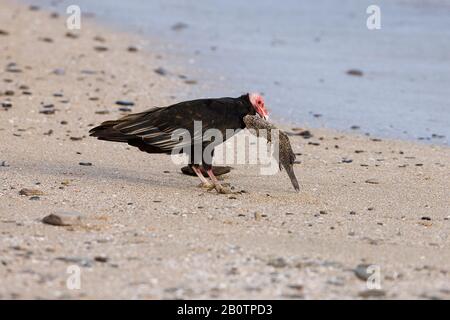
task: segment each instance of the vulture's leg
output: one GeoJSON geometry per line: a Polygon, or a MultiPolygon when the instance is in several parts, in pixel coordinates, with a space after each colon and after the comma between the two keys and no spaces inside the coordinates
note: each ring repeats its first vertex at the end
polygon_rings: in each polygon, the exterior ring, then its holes
{"type": "Polygon", "coordinates": [[[227,194],[233,193],[232,192],[232,191],[225,187],[221,185],[217,178],[215,176],[212,170],[212,167],[207,167],[209,168],[205,168],[208,175],[211,179],[212,183],[213,183],[214,187],[218,193],[227,194]]]}
{"type": "Polygon", "coordinates": [[[201,181],[199,187],[208,188],[214,187],[203,175],[200,169],[199,165],[197,165],[193,164],[195,165],[190,165],[192,170],[194,171],[201,181]]]}

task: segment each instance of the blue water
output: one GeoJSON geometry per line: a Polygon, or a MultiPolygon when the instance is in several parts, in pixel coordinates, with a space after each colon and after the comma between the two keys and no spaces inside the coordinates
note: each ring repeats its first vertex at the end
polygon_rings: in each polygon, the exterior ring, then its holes
{"type": "MultiPolygon", "coordinates": [[[[190,76],[198,80],[200,84],[187,86],[184,98],[212,96],[236,96],[248,91],[259,91],[264,93],[268,107],[275,119],[300,126],[327,127],[346,130],[355,125],[360,127],[359,131],[373,135],[407,139],[420,139],[440,144],[449,144],[450,136],[450,1],[388,0],[381,1],[365,0],[267,1],[245,1],[233,0],[223,1],[203,0],[191,1],[157,0],[153,1],[135,0],[122,1],[110,0],[76,0],[83,12],[95,13],[97,21],[154,39],[149,50],[169,54],[171,61],[166,61],[168,70],[174,64],[192,66],[190,76]],[[368,30],[366,26],[366,7],[375,3],[381,7],[381,30],[368,30]],[[350,68],[363,71],[363,77],[350,76],[346,73],[350,68]],[[181,22],[186,26],[176,31],[171,27],[181,22]]],[[[56,1],[42,0],[29,2],[52,7],[62,13],[73,1],[56,1]]]]}

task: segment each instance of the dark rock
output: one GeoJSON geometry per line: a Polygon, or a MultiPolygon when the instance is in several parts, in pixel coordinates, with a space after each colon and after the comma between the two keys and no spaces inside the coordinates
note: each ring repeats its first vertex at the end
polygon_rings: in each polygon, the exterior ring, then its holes
{"type": "Polygon", "coordinates": [[[108,51],[108,48],[104,46],[96,46],[95,45],[94,50],[98,52],[103,52],[108,51]]]}
{"type": "Polygon", "coordinates": [[[64,35],[68,38],[75,39],[79,37],[79,35],[71,32],[68,32],[64,35]]]}
{"type": "Polygon", "coordinates": [[[138,48],[134,46],[129,46],[127,49],[128,52],[137,52],[138,50],[138,48]]]}
{"type": "Polygon", "coordinates": [[[8,32],[4,30],[0,29],[0,36],[5,36],[9,35],[9,32],[8,32]]]}
{"type": "Polygon", "coordinates": [[[369,273],[368,273],[367,269],[372,265],[369,264],[359,264],[354,270],[353,268],[354,273],[360,280],[367,281],[367,279],[373,274],[369,273]]]}
{"type": "Polygon", "coordinates": [[[36,189],[32,189],[24,188],[19,191],[19,195],[28,196],[37,196],[44,195],[43,191],[36,189]]]}
{"type": "Polygon", "coordinates": [[[164,76],[168,74],[167,70],[161,67],[154,69],[154,72],[162,76],[164,76]]]}
{"type": "Polygon", "coordinates": [[[1,105],[4,110],[8,110],[8,109],[12,108],[13,105],[12,104],[10,101],[5,101],[1,103],[1,105]]]}
{"type": "Polygon", "coordinates": [[[79,165],[84,166],[92,166],[92,163],[90,162],[79,162],[79,165]]]}
{"type": "Polygon", "coordinates": [[[177,23],[173,25],[172,25],[171,29],[175,31],[180,31],[184,29],[188,28],[188,24],[181,22],[179,22],[177,23]]]}
{"type": "Polygon", "coordinates": [[[101,256],[97,256],[93,259],[97,262],[105,263],[109,261],[109,258],[103,255],[99,255],[101,256]]]}
{"type": "Polygon", "coordinates": [[[43,223],[56,226],[70,226],[77,225],[81,224],[81,220],[82,218],[81,214],[77,212],[73,212],[59,211],[60,212],[53,213],[44,217],[42,220],[43,223]]]}
{"type": "Polygon", "coordinates": [[[283,268],[288,266],[288,265],[285,259],[281,257],[278,258],[270,259],[267,264],[270,266],[277,268],[283,268]]]}
{"type": "Polygon", "coordinates": [[[373,184],[379,184],[380,182],[376,179],[368,179],[364,181],[366,182],[364,183],[373,184]]]}
{"type": "Polygon", "coordinates": [[[9,164],[5,161],[0,161],[0,167],[9,167],[9,164]]]}
{"type": "Polygon", "coordinates": [[[376,298],[377,297],[382,297],[386,295],[386,292],[383,290],[375,289],[371,289],[369,290],[365,290],[358,293],[359,296],[364,298],[368,298],[372,297],[376,298]]]}
{"type": "Polygon", "coordinates": [[[115,102],[117,105],[124,106],[134,106],[134,102],[130,101],[119,100],[115,102]]]}
{"type": "Polygon", "coordinates": [[[355,69],[351,69],[347,71],[347,74],[353,76],[359,76],[359,77],[363,76],[363,72],[361,70],[355,69]]]}

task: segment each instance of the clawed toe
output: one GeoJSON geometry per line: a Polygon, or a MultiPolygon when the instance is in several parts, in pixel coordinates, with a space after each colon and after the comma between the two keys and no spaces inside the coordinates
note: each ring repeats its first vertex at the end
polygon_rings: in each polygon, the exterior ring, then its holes
{"type": "Polygon", "coordinates": [[[213,185],[209,183],[205,183],[203,182],[201,183],[196,187],[201,188],[209,190],[208,191],[214,188],[214,185],[213,185]]]}

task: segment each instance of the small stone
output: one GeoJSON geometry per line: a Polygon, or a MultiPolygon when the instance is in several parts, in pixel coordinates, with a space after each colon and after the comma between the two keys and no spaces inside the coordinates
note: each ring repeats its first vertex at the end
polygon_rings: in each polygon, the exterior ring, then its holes
{"type": "Polygon", "coordinates": [[[19,191],[19,195],[28,196],[39,196],[44,195],[43,191],[36,189],[30,189],[24,188],[19,191]]]}
{"type": "Polygon", "coordinates": [[[53,70],[52,73],[56,75],[61,75],[59,76],[64,75],[65,75],[65,70],[61,68],[57,68],[53,70]]]}
{"type": "Polygon", "coordinates": [[[322,215],[327,215],[328,213],[328,212],[324,210],[320,210],[319,213],[322,215]]]}
{"type": "Polygon", "coordinates": [[[129,46],[127,49],[128,52],[137,52],[138,50],[138,48],[134,46],[129,46]]]}
{"type": "Polygon", "coordinates": [[[267,264],[270,266],[277,268],[283,268],[288,266],[288,265],[285,259],[281,257],[278,258],[270,259],[267,264]]]}
{"type": "Polygon", "coordinates": [[[0,167],[9,167],[10,165],[5,161],[0,161],[0,167]]]}
{"type": "Polygon", "coordinates": [[[430,221],[431,221],[431,218],[427,216],[423,216],[422,218],[421,216],[421,220],[430,221]]]}
{"type": "Polygon", "coordinates": [[[188,26],[186,23],[182,22],[179,22],[177,23],[173,25],[172,25],[171,29],[175,31],[180,31],[189,27],[188,26]]]}
{"type": "Polygon", "coordinates": [[[347,74],[353,76],[359,76],[359,77],[363,76],[363,72],[361,70],[355,69],[351,69],[347,71],[347,74]]]}
{"type": "Polygon", "coordinates": [[[2,108],[4,108],[6,110],[10,109],[10,107],[11,109],[13,105],[12,104],[10,101],[5,101],[1,103],[2,108]]]}
{"type": "Polygon", "coordinates": [[[354,272],[357,277],[361,280],[366,281],[372,274],[367,272],[369,271],[367,269],[372,265],[368,264],[360,264],[354,269],[353,270],[354,272]]]}
{"type": "Polygon", "coordinates": [[[365,290],[358,293],[359,296],[364,298],[377,297],[382,297],[386,295],[386,293],[384,290],[374,289],[368,289],[370,290],[365,290]]]}
{"type": "Polygon", "coordinates": [[[99,255],[101,256],[97,256],[93,259],[97,262],[105,263],[108,262],[109,258],[108,257],[104,255],[99,255]]]}
{"type": "Polygon", "coordinates": [[[0,36],[5,36],[9,35],[9,32],[8,32],[4,30],[1,30],[0,28],[0,36]]]}
{"type": "Polygon", "coordinates": [[[66,226],[79,225],[81,222],[81,216],[82,215],[77,212],[71,212],[62,211],[54,213],[53,213],[44,217],[42,220],[43,223],[56,226],[66,226]]]}
{"type": "Polygon", "coordinates": [[[255,212],[254,215],[255,220],[257,221],[261,220],[262,216],[261,218],[261,213],[257,212],[255,212]]]}
{"type": "Polygon", "coordinates": [[[115,102],[117,105],[124,106],[134,106],[134,102],[130,101],[119,100],[115,102]]]}
{"type": "Polygon", "coordinates": [[[376,179],[368,179],[364,181],[366,182],[364,183],[373,184],[379,184],[380,182],[376,179]]]}
{"type": "Polygon", "coordinates": [[[163,68],[161,67],[154,69],[154,72],[162,76],[168,75],[167,74],[168,72],[163,68]]]}
{"type": "Polygon", "coordinates": [[[94,50],[98,52],[103,52],[108,51],[108,48],[104,46],[96,46],[95,45],[94,50]]]}
{"type": "Polygon", "coordinates": [[[360,126],[354,125],[350,127],[350,129],[355,130],[359,130],[360,128],[360,126]]]}
{"type": "Polygon", "coordinates": [[[68,38],[75,39],[79,37],[78,34],[72,33],[73,32],[68,32],[64,35],[68,38]]]}
{"type": "Polygon", "coordinates": [[[79,162],[79,165],[84,166],[92,166],[92,163],[90,162],[79,162]]]}
{"type": "Polygon", "coordinates": [[[33,196],[29,198],[29,200],[36,201],[40,200],[40,197],[38,196],[33,196]]]}

